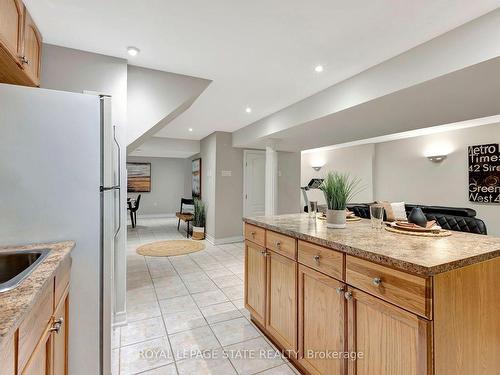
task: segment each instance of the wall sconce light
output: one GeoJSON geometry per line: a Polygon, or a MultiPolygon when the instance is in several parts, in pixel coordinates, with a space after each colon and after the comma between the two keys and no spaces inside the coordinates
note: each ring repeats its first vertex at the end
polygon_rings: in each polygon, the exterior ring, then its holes
{"type": "Polygon", "coordinates": [[[431,162],[436,163],[440,163],[446,159],[447,157],[447,155],[430,155],[432,156],[427,156],[427,157],[431,162]]]}
{"type": "Polygon", "coordinates": [[[311,167],[317,172],[321,170],[322,166],[315,166],[311,167]]]}

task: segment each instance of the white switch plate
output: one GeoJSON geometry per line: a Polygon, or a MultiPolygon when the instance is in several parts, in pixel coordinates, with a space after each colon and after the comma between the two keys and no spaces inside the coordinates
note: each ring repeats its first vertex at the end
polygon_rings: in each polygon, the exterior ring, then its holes
{"type": "Polygon", "coordinates": [[[228,170],[222,170],[221,173],[222,177],[228,177],[232,176],[232,171],[228,170]]]}

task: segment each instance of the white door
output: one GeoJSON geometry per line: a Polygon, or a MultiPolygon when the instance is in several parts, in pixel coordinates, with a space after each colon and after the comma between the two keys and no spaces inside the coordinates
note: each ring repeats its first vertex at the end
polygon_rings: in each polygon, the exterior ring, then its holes
{"type": "Polygon", "coordinates": [[[259,216],[264,215],[265,205],[265,170],[266,158],[265,151],[261,151],[245,150],[244,155],[244,216],[259,216]]]}

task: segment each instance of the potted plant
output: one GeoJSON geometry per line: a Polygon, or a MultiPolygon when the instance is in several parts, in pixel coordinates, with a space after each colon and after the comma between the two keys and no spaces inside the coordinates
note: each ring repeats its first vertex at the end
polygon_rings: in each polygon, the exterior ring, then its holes
{"type": "Polygon", "coordinates": [[[196,240],[203,240],[205,237],[205,230],[206,212],[206,208],[204,203],[199,199],[194,199],[194,212],[193,223],[192,221],[193,227],[192,238],[196,240]]]}
{"type": "Polygon", "coordinates": [[[348,201],[360,191],[358,188],[360,182],[360,178],[351,178],[349,174],[344,174],[336,172],[329,172],[320,187],[324,194],[327,205],[327,228],[346,228],[346,208],[348,201]]]}

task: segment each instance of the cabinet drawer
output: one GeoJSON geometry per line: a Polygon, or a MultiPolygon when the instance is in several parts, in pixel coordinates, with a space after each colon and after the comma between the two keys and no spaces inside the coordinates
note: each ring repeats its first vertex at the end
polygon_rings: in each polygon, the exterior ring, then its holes
{"type": "Polygon", "coordinates": [[[296,260],[297,256],[297,249],[296,242],[295,238],[294,238],[271,231],[266,231],[266,246],[267,248],[285,256],[291,259],[296,260]]]}
{"type": "Polygon", "coordinates": [[[249,224],[245,224],[245,239],[253,242],[261,246],[265,246],[265,229],[249,224]]]}
{"type": "Polygon", "coordinates": [[[55,307],[57,307],[60,302],[69,283],[70,279],[71,257],[67,256],[63,261],[56,272],[55,279],[55,290],[54,297],[55,307]]]}
{"type": "Polygon", "coordinates": [[[346,283],[394,304],[417,314],[431,319],[432,303],[432,288],[430,278],[424,278],[399,271],[364,260],[350,256],[346,257],[346,283]]]}
{"type": "Polygon", "coordinates": [[[53,289],[54,287],[54,279],[50,279],[45,285],[40,293],[40,294],[32,309],[28,314],[19,327],[18,365],[19,373],[24,368],[40,339],[44,333],[51,320],[53,311],[54,295],[53,289]]]}
{"type": "Polygon", "coordinates": [[[343,280],[344,273],[343,275],[344,254],[340,252],[317,245],[300,240],[298,242],[298,262],[333,277],[339,280],[343,280]]]}

